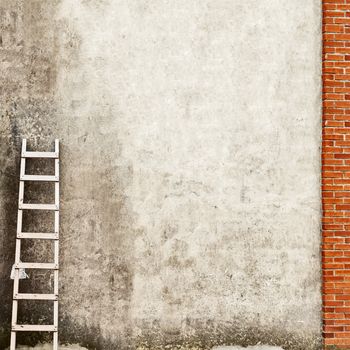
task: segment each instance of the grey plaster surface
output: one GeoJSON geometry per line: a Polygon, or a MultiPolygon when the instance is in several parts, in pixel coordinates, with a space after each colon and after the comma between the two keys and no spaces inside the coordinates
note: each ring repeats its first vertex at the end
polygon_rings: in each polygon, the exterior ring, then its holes
{"type": "MultiPolygon", "coordinates": [[[[204,0],[154,1],[68,0],[40,1],[0,0],[0,13],[2,26],[0,92],[1,117],[0,128],[0,344],[8,344],[10,324],[12,283],[8,278],[14,257],[20,146],[21,139],[26,136],[32,149],[47,149],[56,136],[61,142],[60,339],[92,349],[141,348],[162,349],[171,346],[186,349],[206,349],[218,345],[251,345],[259,342],[289,349],[320,349],[321,330],[320,265],[320,41],[320,2],[315,0],[271,0],[251,1],[204,0]]],[[[51,309],[29,303],[21,310],[23,322],[50,321],[51,309]]],[[[33,274],[23,285],[24,290],[48,288],[46,276],[33,274]]],[[[30,243],[25,253],[27,259],[47,259],[47,249],[30,243]]],[[[49,230],[49,219],[28,219],[25,223],[35,229],[41,222],[49,230]]],[[[30,344],[47,338],[22,336],[21,343],[30,344]]]]}

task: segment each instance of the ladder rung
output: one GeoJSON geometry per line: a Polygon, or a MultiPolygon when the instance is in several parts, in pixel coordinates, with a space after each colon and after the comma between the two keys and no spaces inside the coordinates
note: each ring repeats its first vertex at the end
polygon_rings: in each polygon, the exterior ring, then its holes
{"type": "Polygon", "coordinates": [[[59,237],[58,233],[34,233],[20,232],[22,233],[17,233],[17,238],[28,239],[44,239],[53,240],[57,240],[59,237]]]}
{"type": "Polygon", "coordinates": [[[53,325],[20,325],[16,324],[18,325],[12,325],[12,330],[15,331],[38,331],[53,332],[57,331],[57,327],[53,325]]]}
{"type": "Polygon", "coordinates": [[[25,262],[21,262],[16,264],[15,263],[15,268],[34,269],[46,269],[57,270],[58,268],[58,264],[52,263],[34,263],[30,262],[24,263],[25,262]]]}
{"type": "Polygon", "coordinates": [[[20,178],[21,181],[44,181],[55,182],[59,181],[59,177],[54,175],[22,175],[20,178]]]}
{"type": "Polygon", "coordinates": [[[16,300],[58,300],[58,295],[54,294],[39,294],[23,293],[19,293],[14,296],[15,301],[16,300]]]}
{"type": "Polygon", "coordinates": [[[58,152],[38,152],[24,151],[26,152],[22,152],[22,158],[58,158],[59,156],[58,152]]]}
{"type": "Polygon", "coordinates": [[[59,207],[54,204],[34,204],[24,203],[20,203],[19,205],[19,209],[24,209],[49,210],[59,210],[59,207]]]}

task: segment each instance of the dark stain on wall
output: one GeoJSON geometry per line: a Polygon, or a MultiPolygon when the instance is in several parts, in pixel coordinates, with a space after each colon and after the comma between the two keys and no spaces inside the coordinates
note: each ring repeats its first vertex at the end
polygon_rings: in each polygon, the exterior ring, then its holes
{"type": "Polygon", "coordinates": [[[233,345],[247,347],[247,346],[262,345],[279,346],[286,350],[320,350],[322,347],[322,339],[317,336],[304,336],[282,331],[277,328],[273,329],[254,327],[244,327],[241,322],[230,322],[219,324],[210,320],[195,320],[187,319],[181,329],[165,330],[161,328],[159,321],[147,322],[137,325],[142,328],[142,335],[134,337],[131,329],[117,340],[110,340],[103,337],[100,327],[89,327],[86,325],[78,325],[68,318],[64,318],[61,323],[61,335],[60,339],[63,344],[76,343],[91,350],[144,349],[150,350],[177,349],[197,349],[210,349],[215,346],[223,345],[228,346],[233,345]]]}
{"type": "MultiPolygon", "coordinates": [[[[0,220],[0,286],[0,348],[9,340],[9,327],[11,318],[12,296],[12,282],[9,278],[11,267],[13,261],[14,247],[14,242],[13,235],[16,231],[16,223],[18,186],[14,180],[17,169],[6,160],[9,159],[19,159],[15,154],[3,147],[0,147],[0,195],[1,197],[0,206],[1,213],[0,220]]],[[[16,145],[12,144],[12,149],[16,149],[16,145]]]]}
{"type": "MultiPolygon", "coordinates": [[[[9,278],[12,265],[14,261],[14,254],[17,218],[20,154],[22,138],[28,138],[31,148],[39,145],[44,149],[51,147],[52,139],[52,130],[55,126],[53,94],[56,72],[55,52],[56,48],[54,26],[50,25],[57,1],[47,1],[33,0],[28,1],[16,0],[14,1],[2,1],[0,5],[0,30],[1,34],[0,57],[0,66],[1,70],[0,81],[0,243],[0,349],[4,349],[9,344],[12,303],[12,295],[13,281],[9,278]]],[[[39,315],[39,307],[32,304],[31,312],[24,310],[25,303],[20,302],[19,321],[28,322],[39,315]]],[[[32,344],[46,338],[39,334],[18,333],[19,342],[32,344]]],[[[21,291],[28,292],[38,283],[41,277],[21,282],[21,291]]],[[[40,309],[43,320],[50,314],[40,309]]]]}
{"type": "Polygon", "coordinates": [[[307,336],[299,335],[284,331],[277,326],[274,328],[255,326],[246,326],[242,316],[242,319],[236,321],[219,323],[213,320],[198,320],[187,318],[182,324],[181,329],[173,330],[163,330],[159,323],[154,321],[152,325],[143,326],[144,331],[141,336],[136,339],[136,348],[145,349],[164,349],[168,348],[175,349],[210,349],[215,346],[224,345],[236,345],[244,347],[258,345],[262,345],[279,346],[286,350],[318,350],[322,348],[322,341],[320,337],[316,336],[307,336]]]}
{"type": "Polygon", "coordinates": [[[60,342],[63,344],[78,344],[89,349],[103,349],[107,350],[116,349],[128,349],[132,348],[129,343],[130,339],[124,336],[115,341],[112,341],[103,337],[101,328],[97,326],[90,327],[85,324],[79,325],[74,322],[68,318],[61,319],[61,331],[60,342]]]}

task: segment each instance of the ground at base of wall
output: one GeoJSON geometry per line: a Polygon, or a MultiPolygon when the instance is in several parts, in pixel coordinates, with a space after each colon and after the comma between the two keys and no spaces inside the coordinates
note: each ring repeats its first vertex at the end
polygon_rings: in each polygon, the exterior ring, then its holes
{"type": "Polygon", "coordinates": [[[274,346],[260,345],[256,345],[258,346],[239,347],[241,346],[221,346],[215,347],[211,350],[283,350],[283,348],[274,346]]]}
{"type": "MultiPolygon", "coordinates": [[[[284,350],[280,347],[260,345],[256,346],[243,347],[237,346],[222,346],[214,347],[213,350],[284,350]]],[[[15,348],[18,350],[52,350],[52,344],[46,343],[44,344],[39,344],[34,347],[31,347],[23,345],[19,345],[15,348]]],[[[87,350],[87,349],[76,344],[71,344],[73,345],[60,345],[59,348],[61,350],[87,350]]],[[[8,350],[10,348],[8,348],[4,350],[8,350]]]]}
{"type": "MultiPolygon", "coordinates": [[[[23,345],[20,345],[16,346],[16,350],[52,350],[52,344],[48,343],[44,343],[46,344],[39,344],[34,347],[27,346],[23,345]]],[[[71,344],[73,345],[59,345],[59,350],[88,350],[84,347],[82,347],[76,344],[71,344]]],[[[8,348],[4,350],[9,350],[9,348],[8,348]]]]}

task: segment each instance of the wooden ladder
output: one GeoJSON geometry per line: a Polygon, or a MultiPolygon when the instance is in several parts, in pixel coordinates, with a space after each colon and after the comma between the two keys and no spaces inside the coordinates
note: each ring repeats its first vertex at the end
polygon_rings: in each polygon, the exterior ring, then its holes
{"type": "Polygon", "coordinates": [[[21,331],[36,331],[53,332],[53,350],[58,350],[58,279],[59,257],[59,140],[55,140],[55,152],[35,152],[27,151],[26,144],[26,139],[23,139],[22,144],[20,171],[19,196],[15,258],[15,270],[13,294],[12,322],[10,350],[16,350],[16,332],[21,331]],[[54,302],[53,315],[53,325],[23,325],[17,324],[18,304],[18,300],[49,300],[54,302]],[[54,294],[41,294],[19,293],[19,269],[45,269],[54,270],[54,294]],[[21,252],[21,239],[38,239],[53,240],[54,244],[54,263],[47,263],[21,262],[20,258],[21,252]],[[51,210],[55,212],[54,219],[54,233],[40,233],[22,232],[22,210],[51,210]],[[50,181],[55,183],[55,204],[35,204],[23,203],[24,199],[24,181],[50,181]],[[52,158],[55,162],[55,175],[29,175],[25,174],[26,158],[52,158]]]}

